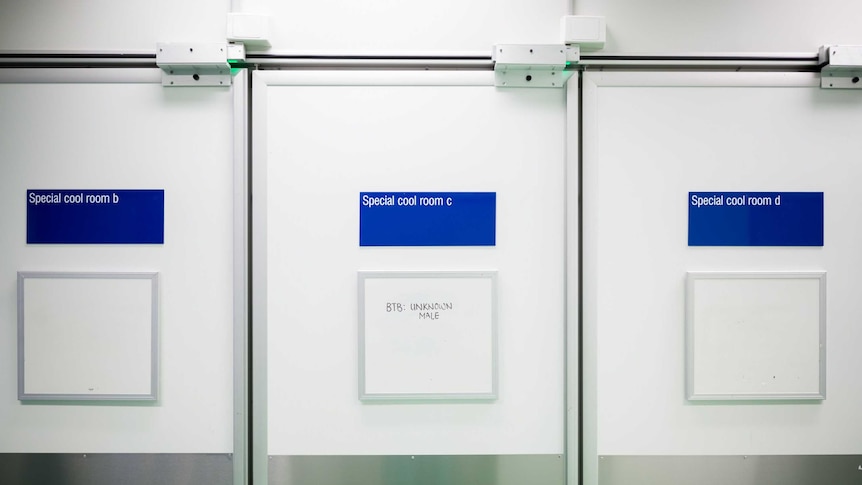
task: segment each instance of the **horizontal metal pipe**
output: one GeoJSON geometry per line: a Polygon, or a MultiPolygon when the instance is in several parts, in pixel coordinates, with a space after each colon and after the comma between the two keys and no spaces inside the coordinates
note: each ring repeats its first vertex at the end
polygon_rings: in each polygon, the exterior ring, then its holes
{"type": "MultiPolygon", "coordinates": [[[[810,71],[819,70],[818,55],[806,53],[777,53],[683,54],[677,55],[584,53],[578,62],[568,67],[575,70],[614,69],[732,70],[771,70],[810,71]]],[[[486,70],[493,69],[494,63],[490,55],[484,56],[475,53],[436,55],[356,55],[276,54],[249,53],[245,61],[234,63],[233,67],[254,67],[264,69],[453,69],[486,70]]],[[[109,67],[156,67],[154,52],[0,52],[0,67],[17,68],[59,67],[63,68],[86,67],[90,68],[109,67]]]]}
{"type": "Polygon", "coordinates": [[[0,52],[0,67],[5,68],[146,68],[156,68],[155,53],[110,53],[44,52],[0,52]]]}
{"type": "Polygon", "coordinates": [[[656,55],[650,54],[636,55],[614,54],[583,54],[576,66],[584,70],[603,70],[607,69],[620,70],[631,69],[640,70],[644,69],[701,70],[766,70],[789,71],[814,71],[819,70],[820,66],[817,54],[722,54],[700,55],[656,55]]]}

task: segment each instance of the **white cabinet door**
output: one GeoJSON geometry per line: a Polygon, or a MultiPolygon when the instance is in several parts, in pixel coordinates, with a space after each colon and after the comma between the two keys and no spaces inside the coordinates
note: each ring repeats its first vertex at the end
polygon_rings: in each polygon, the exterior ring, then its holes
{"type": "MultiPolygon", "coordinates": [[[[111,470],[136,465],[174,483],[191,470],[200,470],[200,479],[230,484],[233,479],[231,455],[234,450],[234,256],[243,265],[234,243],[235,232],[242,233],[242,216],[235,221],[235,202],[243,205],[243,182],[235,183],[235,174],[243,174],[233,154],[235,87],[174,89],[162,87],[159,69],[68,69],[10,70],[0,72],[0,144],[4,150],[0,169],[0,276],[0,356],[0,382],[4,391],[0,396],[0,453],[71,456],[68,466],[83,482],[100,462],[111,470]],[[157,401],[60,401],[21,402],[16,394],[16,272],[64,273],[158,273],[157,341],[158,395],[157,401]],[[28,190],[67,190],[155,190],[164,192],[163,244],[27,244],[28,190]],[[133,454],[112,466],[97,454],[133,454]],[[81,453],[91,453],[92,462],[82,462],[81,453]],[[135,463],[136,454],[147,455],[135,463]]],[[[68,348],[59,353],[51,381],[63,388],[64,359],[75,359],[75,350],[68,348]]],[[[92,356],[76,366],[99,365],[99,374],[111,373],[110,363],[92,356]]],[[[68,329],[69,340],[52,343],[61,346],[81,342],[81,333],[68,329]]],[[[54,226],[89,223],[85,218],[53,221],[54,226]]],[[[101,342],[86,341],[86,348],[101,349],[101,342]]],[[[109,222],[136,225],[133,217],[109,222]]],[[[44,469],[54,470],[58,463],[47,459],[44,469]]],[[[245,74],[240,73],[234,83],[244,84],[245,74]]],[[[28,473],[50,473],[30,466],[28,473]]],[[[97,331],[91,338],[111,337],[97,331]]],[[[150,348],[149,339],[140,346],[150,348]]]]}
{"type": "MultiPolygon", "coordinates": [[[[847,455],[860,453],[860,425],[855,416],[862,403],[858,374],[862,358],[856,347],[862,336],[858,320],[862,305],[858,296],[861,236],[856,182],[862,175],[857,155],[862,147],[858,131],[862,118],[862,99],[858,92],[820,89],[818,75],[802,73],[615,73],[586,73],[584,83],[583,260],[585,468],[589,483],[596,483],[596,473],[618,456],[647,455],[739,455],[739,463],[712,465],[744,467],[741,455],[847,455]],[[733,401],[691,402],[686,396],[686,276],[687,272],[825,273],[826,361],[820,363],[826,383],[825,401],[733,401]],[[823,246],[781,246],[777,240],[765,246],[688,246],[690,192],[823,192],[823,246]]],[[[760,343],[725,341],[723,352],[707,341],[716,355],[712,364],[728,358],[726,371],[746,361],[753,370],[767,368],[767,360],[796,345],[797,331],[764,327],[757,334],[742,328],[737,335],[754,335],[760,343]],[[746,348],[757,355],[735,355],[746,348]]],[[[785,365],[755,384],[767,396],[795,371],[785,365]]],[[[812,349],[817,366],[817,312],[803,348],[812,349]]],[[[771,292],[751,304],[753,309],[780,299],[771,292]]],[[[765,322],[790,304],[765,313],[765,322]]],[[[727,379],[747,379],[745,369],[727,379]]],[[[783,386],[796,390],[801,384],[787,380],[783,386]]],[[[817,392],[817,374],[810,377],[817,392]]],[[[672,462],[659,468],[674,470],[672,462]]],[[[752,222],[753,231],[765,224],[752,222]]],[[[741,317],[728,325],[743,324],[741,317]]]]}
{"type": "MultiPolygon", "coordinates": [[[[493,72],[397,71],[261,71],[253,75],[254,106],[253,175],[255,383],[256,450],[266,449],[271,481],[292,469],[313,469],[320,474],[340,466],[337,457],[362,455],[379,463],[386,457],[406,456],[407,462],[389,466],[410,474],[410,455],[420,460],[435,456],[534,456],[555,477],[561,477],[564,434],[565,147],[566,91],[558,89],[501,90],[493,87],[493,72]],[[497,272],[497,398],[472,401],[418,399],[385,403],[360,401],[359,308],[357,285],[359,272],[497,272]],[[361,192],[406,193],[496,193],[495,244],[482,246],[360,246],[361,192]],[[319,466],[287,459],[307,456],[332,459],[319,466]]],[[[400,334],[393,342],[405,342],[414,337],[400,334]]],[[[402,348],[386,355],[406,358],[402,348]]],[[[441,353],[435,365],[450,366],[441,353]]],[[[422,363],[434,362],[433,354],[421,358],[422,363]]],[[[524,470],[537,469],[527,461],[524,470]]]]}

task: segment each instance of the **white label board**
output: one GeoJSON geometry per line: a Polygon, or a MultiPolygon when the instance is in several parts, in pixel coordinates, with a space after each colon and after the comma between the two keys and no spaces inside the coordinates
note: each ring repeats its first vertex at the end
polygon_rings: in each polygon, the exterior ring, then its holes
{"type": "Polygon", "coordinates": [[[360,400],[484,399],[496,399],[496,272],[445,272],[441,273],[361,272],[359,276],[360,366],[360,400]]]}
{"type": "Polygon", "coordinates": [[[687,290],[687,397],[692,400],[729,399],[825,399],[825,272],[789,273],[720,273],[688,273],[687,290]]]}
{"type": "Polygon", "coordinates": [[[48,273],[20,272],[18,278],[18,304],[19,400],[155,400],[157,396],[158,273],[48,273]]]}

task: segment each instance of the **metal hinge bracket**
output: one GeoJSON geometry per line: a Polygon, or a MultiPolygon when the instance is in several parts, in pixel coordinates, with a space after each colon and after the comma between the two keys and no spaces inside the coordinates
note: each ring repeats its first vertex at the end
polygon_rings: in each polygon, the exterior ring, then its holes
{"type": "Polygon", "coordinates": [[[862,46],[851,46],[847,45],[839,46],[833,45],[831,46],[822,46],[819,51],[819,64],[821,68],[821,88],[830,89],[862,89],[862,52],[862,46]]]}
{"type": "Polygon", "coordinates": [[[228,43],[158,43],[156,51],[156,63],[162,70],[162,86],[230,86],[232,81],[230,65],[228,61],[228,43]]]}
{"type": "Polygon", "coordinates": [[[578,63],[579,57],[579,49],[578,45],[550,44],[527,45],[521,44],[495,45],[493,55],[495,75],[495,85],[499,87],[531,87],[562,88],[574,72],[565,70],[567,66],[578,63]]]}

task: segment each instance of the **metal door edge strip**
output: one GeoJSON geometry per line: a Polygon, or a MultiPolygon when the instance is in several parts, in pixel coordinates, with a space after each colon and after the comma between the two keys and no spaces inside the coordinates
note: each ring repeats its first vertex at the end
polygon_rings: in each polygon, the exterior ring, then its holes
{"type": "Polygon", "coordinates": [[[617,485],[637,483],[650,483],[714,485],[724,484],[745,485],[806,485],[823,484],[838,485],[862,483],[862,455],[755,455],[657,456],[599,455],[599,485],[617,485]]]}
{"type": "Polygon", "coordinates": [[[0,453],[0,476],[4,485],[58,484],[77,485],[139,485],[188,483],[214,485],[231,485],[233,481],[233,458],[231,454],[196,454],[174,453],[166,454],[132,453],[0,453]]]}
{"type": "Polygon", "coordinates": [[[269,484],[290,485],[465,485],[520,485],[528,483],[532,485],[563,485],[565,481],[565,461],[562,454],[526,454],[522,455],[357,455],[291,456],[281,455],[269,456],[269,484]]]}

